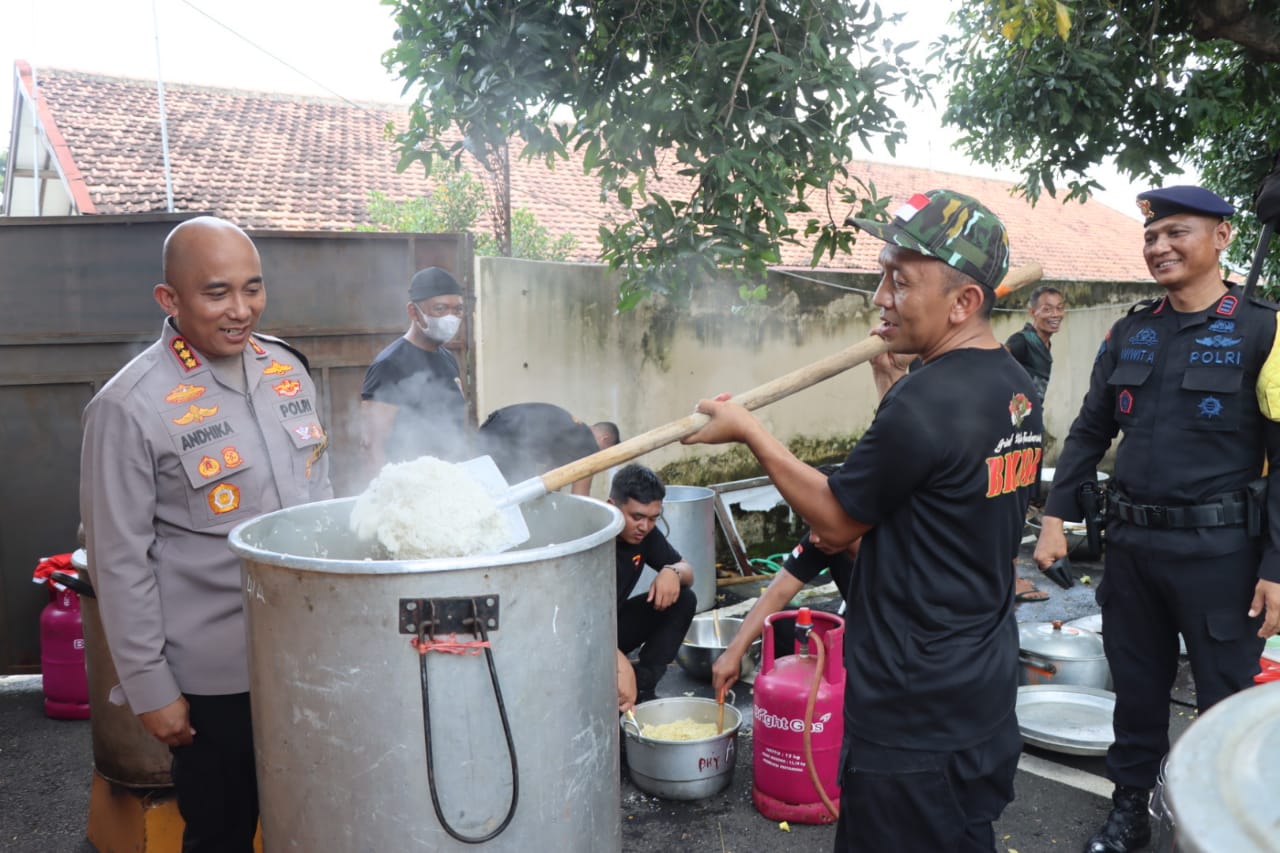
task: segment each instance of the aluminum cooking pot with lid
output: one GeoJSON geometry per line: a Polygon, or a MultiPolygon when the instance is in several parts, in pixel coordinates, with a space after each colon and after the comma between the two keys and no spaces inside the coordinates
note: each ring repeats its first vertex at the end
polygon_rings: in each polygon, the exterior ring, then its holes
{"type": "Polygon", "coordinates": [[[1106,660],[1101,635],[1079,627],[1065,626],[1062,621],[1023,623],[1019,624],[1019,681],[1020,685],[1035,684],[1078,685],[1108,690],[1112,688],[1111,674],[1106,660]]]}

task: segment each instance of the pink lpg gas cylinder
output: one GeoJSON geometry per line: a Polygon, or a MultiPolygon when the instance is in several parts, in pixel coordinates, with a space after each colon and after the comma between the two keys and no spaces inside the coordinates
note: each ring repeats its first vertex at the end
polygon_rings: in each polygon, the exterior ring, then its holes
{"type": "Polygon", "coordinates": [[[761,669],[754,682],[753,765],[752,800],[760,814],[773,820],[813,824],[832,823],[836,819],[824,805],[809,772],[803,745],[806,707],[819,663],[816,644],[822,643],[825,660],[818,684],[810,735],[812,759],[823,788],[832,803],[839,803],[839,761],[843,732],[843,700],[845,677],[842,654],[844,620],[833,614],[803,608],[799,611],[781,611],[765,619],[761,669]],[[798,625],[795,654],[775,657],[773,621],[796,616],[798,625]],[[807,617],[812,619],[812,633],[805,651],[800,625],[807,617]]]}
{"type": "Polygon", "coordinates": [[[57,719],[89,719],[90,711],[85,663],[85,651],[78,593],[67,586],[77,582],[76,571],[70,568],[70,554],[45,559],[36,570],[35,581],[48,583],[50,598],[40,616],[41,665],[45,712],[47,716],[57,719]]]}

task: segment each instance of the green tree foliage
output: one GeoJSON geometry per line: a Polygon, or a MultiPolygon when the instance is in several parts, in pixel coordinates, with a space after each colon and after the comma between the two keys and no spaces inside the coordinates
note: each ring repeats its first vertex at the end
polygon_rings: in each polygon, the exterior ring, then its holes
{"type": "MultiPolygon", "coordinates": [[[[962,148],[975,160],[995,165],[1014,165],[1022,171],[1021,188],[1033,202],[1044,192],[1082,200],[1100,185],[1086,176],[1091,168],[1109,159],[1129,178],[1156,186],[1180,172],[1179,159],[1195,167],[1206,184],[1244,211],[1250,209],[1252,196],[1280,146],[1280,4],[1270,0],[972,0],[954,13],[955,31],[937,45],[935,56],[952,74],[946,121],[963,131],[962,148]]],[[[1231,257],[1242,265],[1252,256],[1259,231],[1254,217],[1238,216],[1231,257]]],[[[1273,245],[1269,279],[1280,280],[1280,245],[1273,245]]]]}
{"type": "MultiPolygon", "coordinates": [[[[468,232],[475,234],[475,251],[480,256],[502,255],[501,242],[492,228],[487,231],[478,228],[477,223],[487,216],[491,226],[496,227],[484,184],[467,171],[437,163],[433,171],[436,181],[429,195],[405,201],[394,201],[378,191],[371,194],[368,207],[370,220],[375,224],[367,229],[425,233],[468,232]]],[[[511,215],[511,246],[507,256],[535,260],[564,261],[571,255],[578,245],[575,236],[565,233],[556,239],[545,226],[540,225],[531,211],[519,207],[511,215]]]]}
{"type": "Polygon", "coordinates": [[[850,140],[879,140],[892,152],[904,129],[885,99],[897,90],[918,101],[922,82],[895,47],[876,38],[885,19],[873,3],[829,0],[383,0],[393,8],[399,36],[384,60],[415,94],[409,125],[399,133],[403,166],[471,153],[497,174],[509,139],[523,139],[525,156],[554,161],[580,151],[587,171],[600,179],[602,198],[618,202],[627,216],[599,228],[604,260],[623,273],[623,308],[655,291],[680,298],[696,280],[726,268],[758,280],[786,242],[800,239],[787,214],[810,213],[804,235],[817,237],[814,258],[852,246],[851,232],[840,227],[852,204],[860,215],[884,209],[869,187],[846,186],[843,164],[851,158],[850,140]],[[442,141],[448,130],[462,135],[456,144],[442,141]]]}

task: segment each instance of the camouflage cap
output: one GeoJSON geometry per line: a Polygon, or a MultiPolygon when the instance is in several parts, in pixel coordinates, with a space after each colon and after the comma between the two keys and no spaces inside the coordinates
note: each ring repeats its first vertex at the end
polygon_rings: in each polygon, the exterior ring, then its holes
{"type": "Polygon", "coordinates": [[[896,210],[892,221],[886,223],[863,219],[851,219],[847,222],[880,239],[940,260],[989,288],[995,289],[1003,279],[1008,269],[1009,250],[1007,233],[1002,223],[989,209],[972,197],[952,191],[940,189],[914,195],[896,210]]]}

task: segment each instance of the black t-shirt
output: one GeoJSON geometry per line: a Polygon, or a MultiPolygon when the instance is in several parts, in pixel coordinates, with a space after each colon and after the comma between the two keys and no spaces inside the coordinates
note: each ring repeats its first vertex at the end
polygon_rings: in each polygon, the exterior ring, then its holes
{"type": "Polygon", "coordinates": [[[679,562],[682,558],[661,532],[655,528],[636,546],[616,538],[616,572],[618,603],[625,602],[636,585],[645,564],[659,571],[665,566],[679,562]]]}
{"type": "Polygon", "coordinates": [[[851,584],[854,561],[850,555],[844,552],[828,555],[812,545],[807,531],[784,561],[783,568],[790,574],[802,582],[807,584],[817,578],[824,569],[829,569],[831,578],[836,585],[842,597],[847,599],[851,584]]]}
{"type": "Polygon", "coordinates": [[[938,751],[964,749],[988,739],[1015,710],[1018,638],[1013,609],[1014,561],[1024,524],[1030,484],[1035,482],[1042,448],[1042,417],[1029,376],[1003,348],[988,350],[968,348],[945,353],[899,381],[885,396],[873,422],[840,469],[829,478],[830,488],[849,516],[873,527],[863,538],[855,569],[846,620],[846,731],[884,746],[938,751]]]}
{"type": "Polygon", "coordinates": [[[561,407],[544,403],[524,403],[505,407],[492,412],[478,430],[481,451],[491,456],[506,479],[513,484],[597,452],[599,448],[591,428],[561,407]]]}
{"type": "Polygon", "coordinates": [[[405,461],[427,454],[450,461],[460,461],[472,455],[465,431],[466,411],[458,365],[453,355],[444,346],[434,351],[423,350],[401,337],[380,352],[368,369],[361,390],[361,399],[387,403],[398,408],[386,448],[387,461],[405,461]]]}

